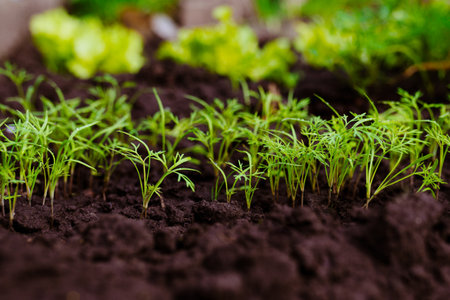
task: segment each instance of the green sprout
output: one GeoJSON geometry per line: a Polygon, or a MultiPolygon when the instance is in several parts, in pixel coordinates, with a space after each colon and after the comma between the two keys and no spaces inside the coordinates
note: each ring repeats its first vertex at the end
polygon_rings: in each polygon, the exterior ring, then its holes
{"type": "Polygon", "coordinates": [[[94,124],[90,124],[77,128],[62,142],[55,141],[51,143],[58,149],[55,152],[48,148],[48,153],[44,168],[44,188],[43,205],[45,205],[47,194],[49,194],[51,205],[51,223],[53,226],[54,216],[54,205],[55,192],[61,178],[69,174],[73,164],[79,164],[91,169],[93,168],[84,162],[76,159],[78,151],[84,150],[86,146],[76,140],[77,134],[81,131],[92,126],[94,124]]]}
{"type": "Polygon", "coordinates": [[[4,199],[8,200],[9,206],[9,226],[12,231],[13,228],[13,220],[14,222],[16,204],[17,200],[20,196],[18,192],[19,184],[23,182],[16,179],[10,179],[9,184],[9,188],[7,188],[7,195],[4,199]]]}
{"type": "Polygon", "coordinates": [[[422,167],[422,171],[417,174],[423,178],[422,184],[417,191],[418,192],[422,192],[429,191],[432,195],[434,198],[438,200],[439,194],[440,185],[447,183],[442,180],[442,179],[440,175],[436,171],[437,166],[438,168],[439,161],[435,159],[434,163],[430,163],[430,164],[424,167],[422,167]]]}
{"type": "Polygon", "coordinates": [[[208,104],[202,100],[194,97],[189,98],[202,105],[204,109],[198,110],[197,115],[198,116],[197,123],[206,126],[206,131],[202,131],[197,126],[192,132],[194,136],[189,138],[189,140],[199,142],[204,148],[203,153],[209,161],[213,161],[214,173],[217,179],[219,171],[215,166],[224,167],[227,161],[229,161],[237,143],[243,136],[242,131],[236,130],[242,125],[238,112],[242,109],[242,105],[235,100],[230,100],[225,104],[217,99],[214,101],[214,105],[208,104]]]}
{"type": "Polygon", "coordinates": [[[106,141],[107,154],[106,158],[100,166],[104,171],[103,187],[102,192],[102,196],[104,201],[106,201],[106,194],[111,177],[114,171],[119,165],[124,158],[122,157],[117,157],[116,153],[119,147],[125,145],[122,141],[117,138],[112,138],[114,139],[106,141]]]}
{"type": "Polygon", "coordinates": [[[164,201],[162,196],[161,185],[167,176],[175,173],[178,177],[178,181],[184,181],[187,187],[188,187],[193,191],[195,190],[195,186],[191,179],[186,175],[181,172],[190,171],[197,171],[191,168],[182,166],[183,165],[191,160],[191,158],[178,153],[175,155],[173,163],[169,165],[166,157],[163,151],[156,152],[150,149],[148,145],[141,139],[127,132],[122,132],[133,140],[137,141],[137,144],[130,144],[130,146],[118,146],[116,151],[123,156],[133,164],[138,174],[143,204],[143,209],[141,217],[147,218],[148,206],[153,195],[155,194],[160,198],[161,206],[165,207],[164,201]],[[164,172],[160,178],[153,185],[151,182],[151,167],[152,161],[157,161],[163,166],[164,172]],[[144,157],[138,152],[140,145],[144,146],[145,154],[144,157]]]}
{"type": "Polygon", "coordinates": [[[33,84],[29,86],[25,91],[24,86],[25,83],[31,81],[34,77],[23,69],[19,69],[14,65],[6,61],[4,68],[0,68],[0,74],[6,77],[15,85],[17,93],[16,97],[9,98],[8,100],[13,102],[17,102],[22,105],[25,110],[34,110],[35,107],[34,102],[37,93],[37,89],[45,79],[44,75],[39,75],[35,80],[33,84]]]}
{"type": "Polygon", "coordinates": [[[27,111],[24,115],[19,112],[21,119],[15,122],[14,123],[13,128],[14,142],[14,153],[19,164],[19,180],[24,183],[28,202],[31,205],[32,196],[37,180],[43,169],[43,163],[45,160],[48,143],[48,138],[52,131],[49,127],[49,123],[48,118],[40,119],[27,111]]]}
{"type": "MultiPolygon", "coordinates": [[[[410,163],[418,159],[424,148],[428,144],[425,142],[419,142],[423,133],[423,128],[427,126],[427,123],[431,120],[424,120],[423,117],[424,111],[431,112],[427,105],[423,104],[419,99],[421,95],[420,91],[412,95],[407,92],[399,88],[399,94],[401,97],[400,101],[395,101],[383,102],[389,106],[388,109],[378,116],[384,122],[393,122],[392,127],[396,124],[400,124],[409,128],[414,135],[413,137],[419,141],[416,143],[412,143],[409,148],[410,158],[410,163]]],[[[411,177],[411,186],[413,186],[413,177],[411,177]]]]}
{"type": "MultiPolygon", "coordinates": [[[[13,153],[10,148],[11,142],[5,138],[4,130],[4,124],[6,123],[6,119],[0,123],[2,129],[0,132],[2,139],[0,142],[1,151],[0,152],[1,157],[0,172],[0,194],[2,210],[3,217],[5,214],[5,206],[4,202],[5,198],[5,192],[9,193],[10,189],[10,182],[15,179],[16,164],[13,153]]],[[[8,127],[5,128],[8,129],[8,127]]]]}
{"type": "Polygon", "coordinates": [[[354,10],[334,10],[332,15],[324,18],[317,16],[311,20],[305,20],[298,25],[298,37],[294,42],[296,49],[301,52],[307,62],[313,66],[322,67],[332,70],[344,70],[353,85],[364,87],[382,82],[392,82],[392,72],[405,71],[402,76],[410,76],[411,70],[420,70],[424,81],[429,84],[429,79],[424,71],[428,69],[435,69],[444,72],[449,68],[449,54],[450,44],[448,40],[443,41],[441,37],[450,35],[449,5],[438,1],[382,1],[381,5],[364,6],[354,10]]]}
{"type": "Polygon", "coordinates": [[[320,137],[316,145],[320,148],[325,162],[324,167],[329,189],[328,196],[328,205],[331,205],[332,193],[337,198],[341,190],[347,181],[352,178],[356,171],[361,156],[360,149],[362,141],[361,140],[362,132],[366,131],[367,126],[366,123],[370,120],[363,115],[358,115],[354,114],[353,118],[349,119],[348,115],[341,115],[326,101],[319,97],[319,99],[329,107],[333,111],[335,115],[322,127],[320,132],[316,132],[316,136],[320,137]]]}
{"type": "Polygon", "coordinates": [[[236,185],[238,181],[236,178],[231,186],[229,186],[228,181],[229,177],[233,174],[232,173],[231,171],[227,176],[225,173],[224,168],[223,168],[218,165],[213,161],[210,158],[210,163],[214,165],[217,170],[218,170],[220,175],[221,175],[223,180],[222,184],[220,184],[219,178],[216,179],[214,187],[213,186],[212,199],[215,201],[217,201],[219,193],[222,189],[224,185],[225,189],[225,193],[227,202],[230,203],[232,195],[234,195],[237,191],[236,185]]]}
{"type": "Polygon", "coordinates": [[[248,162],[248,166],[245,167],[240,159],[236,165],[228,161],[228,164],[236,174],[235,176],[235,181],[243,180],[245,184],[241,187],[244,190],[247,208],[249,210],[250,210],[254,194],[257,189],[258,184],[261,179],[265,180],[264,173],[260,170],[259,170],[252,165],[253,158],[252,158],[250,152],[244,151],[247,157],[248,162]]]}
{"type": "Polygon", "coordinates": [[[450,148],[450,138],[449,134],[444,132],[442,127],[436,122],[433,122],[429,128],[425,129],[427,133],[427,137],[430,141],[432,149],[435,148],[436,150],[431,153],[435,162],[434,168],[432,168],[433,172],[437,167],[437,177],[440,179],[435,186],[436,193],[435,194],[436,199],[439,199],[439,194],[440,184],[443,183],[442,178],[443,167],[450,148]]]}
{"type": "Polygon", "coordinates": [[[86,116],[87,119],[92,120],[96,120],[102,123],[105,127],[113,125],[123,118],[127,116],[126,123],[122,120],[124,124],[124,129],[130,130],[132,128],[131,115],[131,110],[134,99],[134,97],[131,99],[125,94],[123,90],[134,86],[134,84],[130,82],[125,82],[121,84],[113,77],[110,75],[105,75],[101,76],[98,76],[94,78],[96,85],[88,89],[90,93],[95,99],[87,99],[86,103],[89,105],[84,108],[78,109],[78,112],[86,116]]]}
{"type": "Polygon", "coordinates": [[[9,206],[9,225],[12,230],[13,228],[13,224],[17,199],[21,196],[19,193],[19,187],[23,182],[23,181],[16,179],[17,165],[17,157],[15,151],[15,141],[7,138],[6,134],[14,134],[14,128],[10,125],[5,125],[7,120],[3,120],[1,124],[2,130],[0,130],[0,135],[2,139],[0,142],[1,152],[0,181],[2,214],[5,215],[4,202],[7,199],[9,206]],[[5,130],[10,132],[5,134],[5,130]]]}
{"type": "Polygon", "coordinates": [[[424,163],[428,159],[433,155],[430,154],[422,156],[409,163],[406,167],[402,167],[402,163],[405,157],[410,153],[409,148],[414,144],[421,143],[422,141],[414,137],[415,133],[404,127],[392,126],[388,127],[378,124],[372,128],[372,133],[366,135],[363,153],[363,162],[366,172],[366,196],[367,200],[365,206],[366,208],[374,197],[387,187],[402,181],[415,175],[420,175],[419,169],[424,163]],[[377,175],[381,164],[385,160],[390,160],[390,169],[387,175],[383,177],[381,182],[376,189],[372,191],[373,182],[377,175]]]}
{"type": "MultiPolygon", "coordinates": [[[[152,116],[147,118],[140,122],[137,129],[139,131],[143,131],[146,133],[146,137],[153,146],[158,146],[158,142],[160,139],[162,151],[164,151],[169,163],[172,163],[179,145],[194,129],[198,121],[197,111],[193,111],[188,118],[180,118],[175,115],[168,109],[164,107],[161,99],[155,88],[152,91],[158,104],[159,110],[152,116]]],[[[181,150],[186,152],[190,150],[189,148],[181,150]]]]}
{"type": "MultiPolygon", "coordinates": [[[[86,127],[82,136],[78,136],[77,139],[85,144],[85,150],[80,153],[79,157],[89,165],[95,167],[90,169],[89,188],[92,189],[94,176],[98,176],[99,169],[103,169],[105,171],[104,176],[105,187],[108,183],[112,170],[118,163],[115,159],[115,154],[114,149],[119,145],[123,143],[117,135],[120,130],[126,129],[129,123],[127,115],[122,118],[117,120],[115,124],[110,126],[101,124],[98,122],[91,123],[91,126],[86,127]]],[[[71,169],[71,174],[74,172],[71,169]]],[[[70,185],[70,192],[71,190],[71,183],[70,185]]]]}

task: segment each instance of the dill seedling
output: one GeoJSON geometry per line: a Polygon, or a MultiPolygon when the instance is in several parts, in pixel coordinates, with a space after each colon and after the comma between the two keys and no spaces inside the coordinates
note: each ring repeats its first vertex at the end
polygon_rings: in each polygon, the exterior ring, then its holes
{"type": "Polygon", "coordinates": [[[243,163],[239,160],[237,166],[229,161],[228,164],[237,175],[234,175],[235,181],[243,180],[245,184],[241,187],[244,190],[247,208],[249,210],[250,210],[254,194],[257,189],[258,184],[261,179],[265,180],[264,173],[260,170],[259,170],[252,165],[253,158],[252,158],[250,153],[246,151],[242,151],[247,155],[248,165],[245,167],[243,163]]]}
{"type": "Polygon", "coordinates": [[[143,204],[143,209],[141,217],[147,218],[148,207],[150,200],[155,193],[160,199],[162,208],[165,206],[162,195],[161,186],[166,177],[172,174],[176,174],[178,177],[178,181],[184,181],[193,192],[195,188],[194,184],[190,178],[181,172],[196,171],[194,169],[182,166],[183,165],[191,160],[190,157],[186,157],[182,154],[177,153],[174,158],[173,163],[169,165],[166,157],[162,151],[156,152],[150,149],[146,143],[138,137],[126,132],[121,132],[137,142],[137,144],[132,143],[128,146],[117,146],[116,151],[132,163],[137,171],[140,185],[143,204]],[[152,161],[157,161],[163,166],[164,172],[154,184],[151,183],[151,167],[152,161]],[[139,148],[141,144],[144,148],[145,152],[144,156],[139,153],[139,148]]]}
{"type": "Polygon", "coordinates": [[[35,110],[35,106],[34,101],[37,93],[37,89],[45,79],[44,75],[40,75],[35,79],[34,84],[30,85],[25,91],[24,84],[34,79],[32,75],[27,73],[24,69],[19,69],[14,65],[8,62],[7,61],[2,69],[0,66],[0,75],[6,76],[15,86],[17,92],[17,96],[8,99],[8,101],[15,102],[21,104],[24,110],[35,110]]]}
{"type": "Polygon", "coordinates": [[[236,129],[243,125],[239,116],[238,112],[242,110],[242,105],[235,100],[228,100],[226,104],[217,99],[214,101],[214,105],[210,105],[200,99],[193,97],[188,98],[203,106],[203,109],[198,110],[197,115],[198,116],[197,123],[206,127],[205,132],[197,127],[192,132],[194,136],[189,138],[189,140],[199,142],[203,147],[203,153],[209,161],[216,162],[213,166],[215,176],[217,179],[219,172],[216,166],[224,167],[227,161],[229,161],[237,143],[243,136],[242,131],[236,129]]]}
{"type": "Polygon", "coordinates": [[[436,193],[435,195],[437,200],[439,198],[439,194],[440,184],[445,183],[442,181],[442,173],[444,164],[449,151],[450,145],[450,136],[444,132],[443,128],[437,122],[433,122],[430,127],[425,129],[427,133],[427,138],[430,142],[432,151],[431,155],[435,161],[434,168],[432,168],[433,172],[437,167],[437,175],[441,182],[438,181],[435,186],[436,193]]]}
{"type": "Polygon", "coordinates": [[[57,150],[52,150],[48,147],[48,152],[47,159],[44,166],[44,188],[43,205],[45,205],[47,194],[49,194],[51,205],[51,223],[53,226],[54,214],[54,205],[55,192],[61,178],[62,178],[69,173],[73,164],[79,164],[91,169],[93,168],[84,162],[76,159],[78,152],[86,147],[76,140],[76,137],[79,132],[93,125],[94,124],[89,124],[75,129],[66,140],[59,142],[58,141],[52,142],[53,146],[57,146],[57,150]]]}

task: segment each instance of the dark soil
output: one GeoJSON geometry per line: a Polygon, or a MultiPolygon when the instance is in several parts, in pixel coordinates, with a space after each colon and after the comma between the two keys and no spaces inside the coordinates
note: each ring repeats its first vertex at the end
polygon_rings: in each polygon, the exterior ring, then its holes
{"type": "MultiPolygon", "coordinates": [[[[328,208],[326,195],[316,195],[306,191],[304,208],[292,207],[285,196],[276,203],[272,200],[268,185],[263,183],[255,196],[251,211],[246,210],[244,197],[236,195],[231,203],[211,202],[210,191],[213,180],[210,172],[193,176],[197,189],[194,194],[171,178],[163,187],[166,207],[162,209],[157,200],[151,202],[148,219],[140,219],[141,203],[137,178],[131,166],[123,163],[114,175],[105,203],[100,195],[101,183],[94,192],[88,190],[82,169],[75,177],[76,186],[74,196],[65,198],[60,193],[56,199],[54,227],[50,226],[50,207],[40,205],[41,199],[36,196],[31,206],[19,200],[13,232],[9,230],[7,217],[0,218],[0,299],[437,299],[450,299],[450,190],[448,185],[442,187],[439,202],[427,194],[412,194],[395,187],[372,202],[368,210],[362,209],[364,189],[360,188],[361,195],[352,196],[351,190],[345,192],[328,208]]],[[[242,96],[225,78],[212,75],[202,70],[154,60],[152,47],[148,47],[150,61],[138,75],[118,76],[122,80],[135,80],[140,88],[156,86],[165,105],[179,115],[188,115],[190,102],[184,98],[187,93],[209,101],[242,96]]],[[[311,97],[318,93],[341,111],[363,112],[369,105],[340,77],[323,70],[317,70],[300,63],[296,68],[304,74],[295,94],[298,98],[311,97]]],[[[61,87],[67,97],[86,97],[85,88],[89,82],[47,73],[35,50],[26,42],[9,60],[35,74],[45,73],[61,87]]],[[[157,111],[157,105],[150,93],[138,98],[132,111],[137,120],[157,111]]],[[[371,94],[375,99],[397,99],[394,87],[385,86],[372,89],[371,94]]],[[[445,79],[440,79],[434,95],[428,93],[424,98],[431,101],[445,101],[445,79]]],[[[14,87],[4,79],[0,77],[0,99],[14,95],[14,87]]],[[[398,83],[413,92],[422,86],[420,75],[398,83]]],[[[320,102],[313,100],[311,107],[313,113],[326,115],[330,112],[320,102]]],[[[42,93],[54,98],[51,89],[42,86],[42,93]]],[[[446,180],[450,180],[450,172],[446,171],[446,180]]]]}

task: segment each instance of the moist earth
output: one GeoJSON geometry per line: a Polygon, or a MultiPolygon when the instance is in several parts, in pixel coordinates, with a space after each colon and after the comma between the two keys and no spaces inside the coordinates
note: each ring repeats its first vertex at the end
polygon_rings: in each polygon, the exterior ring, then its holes
{"type": "MultiPolygon", "coordinates": [[[[202,174],[191,174],[197,188],[195,194],[171,177],[163,186],[165,208],[156,200],[151,201],[147,219],[141,219],[141,204],[138,180],[132,165],[121,164],[113,176],[105,201],[101,195],[101,178],[89,191],[85,170],[78,170],[75,176],[74,195],[65,198],[60,192],[55,201],[55,220],[51,227],[49,205],[42,206],[40,197],[33,198],[32,205],[19,200],[13,231],[9,230],[7,215],[0,218],[0,299],[437,299],[448,299],[450,294],[450,193],[448,185],[442,186],[439,202],[426,193],[416,194],[399,187],[383,193],[364,210],[364,188],[358,185],[356,194],[346,190],[328,208],[326,196],[306,191],[304,207],[292,207],[286,196],[281,195],[276,203],[272,198],[268,183],[263,182],[256,193],[250,212],[246,208],[244,195],[236,194],[231,202],[211,201],[212,171],[204,167],[202,174]]],[[[193,95],[210,102],[214,99],[243,98],[238,89],[233,88],[227,79],[202,70],[154,59],[155,44],[147,46],[148,63],[138,74],[117,76],[120,81],[133,80],[139,90],[157,87],[163,103],[179,116],[188,116],[190,103],[184,95],[193,95]]],[[[364,112],[368,107],[367,101],[351,88],[344,76],[309,67],[300,61],[294,68],[303,78],[293,93],[297,98],[312,97],[310,112],[326,116],[332,114],[314,95],[321,95],[341,112],[364,112]]],[[[35,49],[28,43],[23,43],[9,60],[35,74],[45,74],[60,86],[67,98],[88,97],[86,88],[91,82],[53,74],[46,71],[35,49]]],[[[374,87],[368,92],[375,100],[398,99],[395,88],[399,86],[413,92],[420,88],[426,93],[423,99],[436,102],[446,101],[446,79],[430,72],[429,77],[437,86],[431,94],[419,75],[397,81],[395,85],[374,87]]],[[[159,108],[150,92],[138,97],[134,105],[133,116],[136,120],[155,113],[159,108]]],[[[0,101],[14,95],[14,88],[5,78],[0,78],[0,101]]],[[[40,92],[52,99],[56,99],[52,89],[43,85],[40,92]]],[[[266,89],[271,84],[261,82],[266,89]]],[[[450,179],[446,170],[446,182],[450,179]]]]}

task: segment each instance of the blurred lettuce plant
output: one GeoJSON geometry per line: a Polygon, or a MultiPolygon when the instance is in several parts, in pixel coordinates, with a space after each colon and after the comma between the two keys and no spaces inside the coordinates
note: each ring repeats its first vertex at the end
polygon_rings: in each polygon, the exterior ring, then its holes
{"type": "Polygon", "coordinates": [[[299,76],[289,72],[289,65],[297,60],[290,48],[290,42],[286,39],[277,39],[267,43],[263,48],[259,47],[257,36],[249,26],[240,26],[233,21],[231,8],[224,5],[213,10],[214,17],[220,22],[215,26],[180,30],[178,40],[173,42],[165,42],[158,51],[159,58],[166,59],[172,59],[179,63],[187,64],[197,67],[203,67],[218,74],[228,76],[234,84],[247,78],[253,81],[259,81],[265,79],[281,83],[289,87],[295,86],[299,76]]]}
{"type": "Polygon", "coordinates": [[[48,68],[57,72],[69,72],[77,77],[85,79],[94,76],[97,72],[114,73],[136,73],[143,65],[145,60],[142,55],[143,47],[143,40],[139,34],[118,24],[104,26],[98,18],[87,18],[82,20],[69,15],[65,10],[58,8],[32,17],[30,28],[34,43],[42,55],[48,68]]]}

